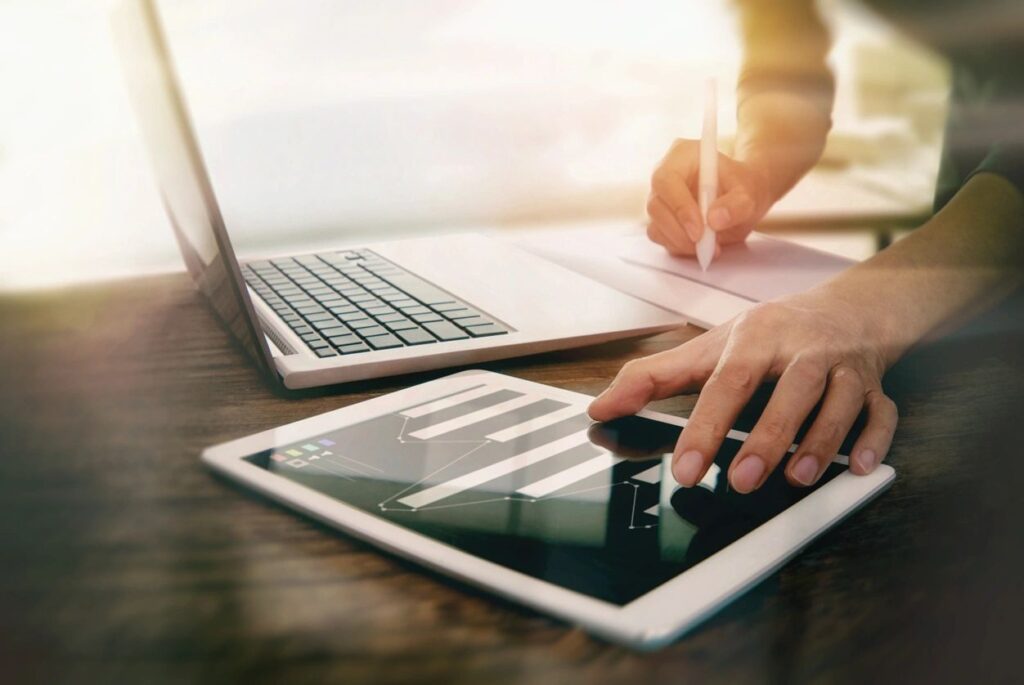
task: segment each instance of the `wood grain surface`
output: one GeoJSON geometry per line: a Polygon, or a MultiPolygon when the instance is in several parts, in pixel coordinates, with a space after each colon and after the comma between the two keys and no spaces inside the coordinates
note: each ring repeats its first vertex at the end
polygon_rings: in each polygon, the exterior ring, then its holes
{"type": "MultiPolygon", "coordinates": [[[[334,387],[285,398],[272,394],[181,273],[0,299],[0,598],[0,677],[4,682],[333,681],[348,683],[765,682],[1019,682],[1017,652],[1024,605],[1022,539],[1024,463],[1017,435],[1024,424],[1024,338],[1019,305],[1013,302],[941,343],[918,350],[890,372],[887,388],[901,407],[901,423],[889,461],[898,471],[893,488],[685,638],[655,654],[636,653],[587,636],[584,632],[418,568],[323,527],[212,475],[197,460],[201,448],[368,398],[446,373],[426,374],[334,387]]],[[[490,364],[486,368],[585,393],[599,393],[625,360],[674,346],[700,332],[689,327],[662,336],[490,364]]],[[[694,398],[682,397],[657,404],[663,410],[685,414],[694,398]]],[[[748,428],[759,407],[755,401],[740,423],[748,428]]]]}

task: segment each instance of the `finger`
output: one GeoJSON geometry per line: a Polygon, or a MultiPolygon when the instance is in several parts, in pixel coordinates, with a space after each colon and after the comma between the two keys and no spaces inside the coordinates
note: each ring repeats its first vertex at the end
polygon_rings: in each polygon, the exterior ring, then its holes
{"type": "Polygon", "coordinates": [[[740,226],[727,229],[723,231],[716,231],[716,242],[720,245],[730,245],[744,242],[752,229],[751,227],[740,226]]]}
{"type": "Polygon", "coordinates": [[[651,221],[648,227],[648,236],[654,241],[664,246],[673,254],[691,255],[695,253],[695,246],[678,222],[671,211],[659,196],[652,193],[648,198],[647,211],[651,221]]]}
{"type": "Polygon", "coordinates": [[[790,484],[808,486],[817,482],[828,465],[834,458],[861,411],[865,401],[865,391],[863,382],[859,374],[849,367],[840,366],[831,371],[824,401],[812,425],[787,465],[786,474],[790,484]]]}
{"type": "Polygon", "coordinates": [[[821,358],[797,356],[782,374],[763,413],[730,466],[729,479],[734,490],[741,493],[748,493],[758,488],[778,464],[791,446],[799,428],[821,398],[825,388],[827,368],[821,358]]]}
{"type": "Polygon", "coordinates": [[[652,241],[661,245],[673,256],[690,257],[696,256],[695,245],[688,243],[676,245],[666,235],[660,225],[652,223],[648,225],[647,234],[652,241]]]}
{"type": "Polygon", "coordinates": [[[665,398],[692,388],[698,387],[705,381],[714,365],[714,338],[707,333],[691,341],[673,349],[629,362],[620,371],[609,387],[590,404],[588,411],[591,418],[598,421],[604,421],[636,413],[653,400],[665,398]]]}
{"type": "Polygon", "coordinates": [[[708,225],[717,232],[723,232],[733,229],[750,227],[756,220],[756,206],[753,198],[746,188],[738,186],[719,196],[711,205],[708,212],[708,225]]]}
{"type": "Polygon", "coordinates": [[[698,482],[714,459],[727,433],[769,369],[772,357],[768,346],[759,344],[732,343],[727,347],[701,393],[677,444],[673,459],[673,475],[682,486],[691,487],[698,482]]]}
{"type": "Polygon", "coordinates": [[[748,174],[741,173],[738,165],[732,160],[726,157],[720,157],[719,176],[723,192],[711,205],[708,212],[708,224],[717,232],[738,228],[751,228],[758,218],[755,192],[750,186],[751,181],[748,174]]]}
{"type": "Polygon", "coordinates": [[[685,153],[671,154],[655,172],[652,177],[651,184],[652,193],[661,198],[693,241],[699,240],[703,227],[703,219],[697,203],[690,189],[691,182],[696,176],[697,170],[695,154],[685,153]]]}
{"type": "Polygon", "coordinates": [[[866,475],[872,472],[888,453],[898,421],[898,411],[894,402],[879,389],[867,391],[866,400],[867,422],[852,451],[850,470],[859,475],[866,475]]]}

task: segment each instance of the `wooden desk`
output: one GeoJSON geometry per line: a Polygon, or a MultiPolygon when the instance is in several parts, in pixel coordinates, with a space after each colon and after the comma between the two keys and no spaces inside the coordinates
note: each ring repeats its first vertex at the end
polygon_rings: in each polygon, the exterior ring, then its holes
{"type": "MultiPolygon", "coordinates": [[[[214,320],[182,274],[0,300],[0,357],[6,380],[0,394],[0,672],[7,683],[25,679],[123,682],[267,678],[367,682],[748,682],[835,681],[964,682],[1015,674],[1023,592],[1021,588],[1024,462],[1012,432],[1023,424],[1024,335],[1000,329],[997,315],[954,340],[916,354],[893,372],[890,385],[904,416],[890,460],[899,473],[894,488],[682,641],[654,654],[638,654],[590,638],[581,631],[438,577],[309,521],[211,475],[196,458],[202,447],[361,400],[427,378],[428,374],[324,390],[291,400],[272,396],[214,320]]],[[[588,393],[598,392],[626,359],[669,347],[697,333],[686,329],[659,337],[489,365],[516,376],[588,393]]],[[[691,397],[662,403],[669,412],[686,410],[691,397]]]]}

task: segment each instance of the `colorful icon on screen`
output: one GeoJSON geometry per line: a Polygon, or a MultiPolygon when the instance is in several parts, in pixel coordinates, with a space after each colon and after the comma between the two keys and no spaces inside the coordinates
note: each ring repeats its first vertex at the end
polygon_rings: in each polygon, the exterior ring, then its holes
{"type": "Polygon", "coordinates": [[[271,459],[277,462],[283,462],[287,460],[287,457],[284,455],[279,453],[276,453],[272,454],[271,459]]]}
{"type": "Polygon", "coordinates": [[[289,466],[296,468],[302,468],[308,465],[306,461],[299,459],[293,459],[287,462],[289,466]]]}
{"type": "Polygon", "coordinates": [[[308,451],[309,452],[314,452],[319,450],[320,449],[317,445],[311,444],[307,444],[302,446],[304,450],[308,451]]]}
{"type": "Polygon", "coordinates": [[[326,439],[321,439],[318,441],[320,445],[327,446],[327,447],[334,446],[336,443],[332,440],[328,439],[324,438],[326,439]]]}
{"type": "Polygon", "coordinates": [[[290,449],[286,451],[286,455],[287,454],[294,457],[298,457],[303,455],[303,454],[300,450],[294,449],[290,449]]]}

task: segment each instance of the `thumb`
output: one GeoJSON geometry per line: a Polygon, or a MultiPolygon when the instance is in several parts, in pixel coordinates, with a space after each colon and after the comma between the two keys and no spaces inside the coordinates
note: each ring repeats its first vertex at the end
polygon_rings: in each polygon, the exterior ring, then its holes
{"type": "Polygon", "coordinates": [[[674,349],[631,361],[624,365],[610,386],[591,403],[588,409],[589,416],[596,421],[605,421],[637,413],[653,400],[662,399],[678,393],[703,381],[710,372],[697,369],[693,363],[698,346],[703,346],[701,336],[674,349]]]}
{"type": "Polygon", "coordinates": [[[755,216],[756,208],[755,202],[747,190],[741,187],[735,187],[717,198],[711,205],[708,212],[708,223],[714,231],[721,232],[736,227],[751,225],[759,218],[755,216]]]}

